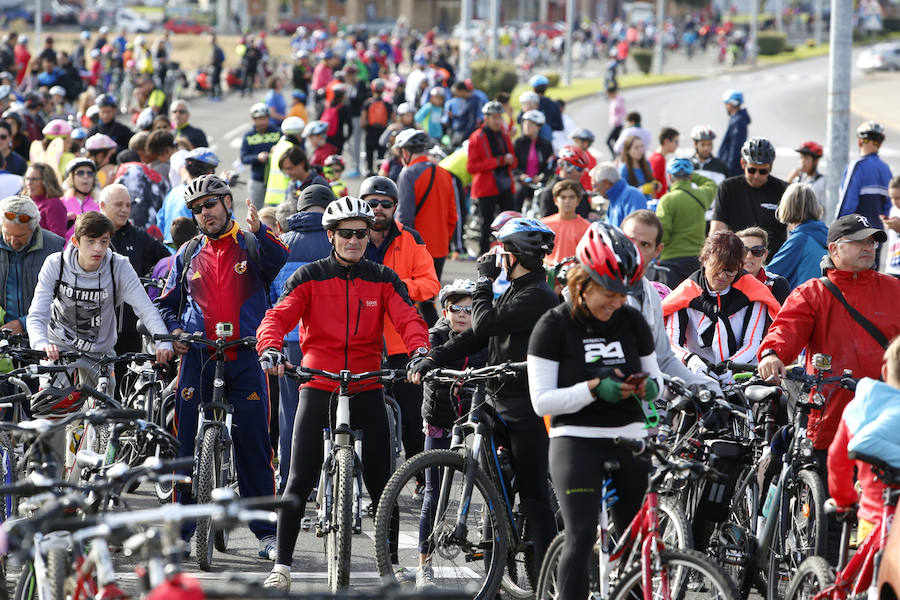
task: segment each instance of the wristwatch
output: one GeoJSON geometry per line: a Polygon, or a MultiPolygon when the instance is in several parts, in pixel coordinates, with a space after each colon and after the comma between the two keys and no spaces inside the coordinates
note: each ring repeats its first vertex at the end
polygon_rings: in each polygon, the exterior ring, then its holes
{"type": "Polygon", "coordinates": [[[428,348],[424,347],[419,347],[413,352],[412,356],[413,358],[427,355],[429,351],[428,348]]]}
{"type": "Polygon", "coordinates": [[[776,359],[777,357],[777,353],[774,349],[770,348],[769,348],[765,350],[760,354],[760,360],[764,359],[769,356],[772,355],[776,355],[776,359]]]}
{"type": "Polygon", "coordinates": [[[486,276],[482,275],[477,279],[477,283],[481,284],[482,283],[487,283],[493,285],[493,280],[490,278],[486,276]]]}

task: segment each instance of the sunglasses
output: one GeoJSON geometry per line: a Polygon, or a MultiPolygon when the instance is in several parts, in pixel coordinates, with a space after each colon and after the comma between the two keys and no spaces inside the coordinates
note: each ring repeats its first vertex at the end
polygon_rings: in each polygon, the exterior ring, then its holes
{"type": "Polygon", "coordinates": [[[9,139],[9,136],[5,134],[1,135],[0,136],[0,140],[5,140],[9,139]]]}
{"type": "Polygon", "coordinates": [[[447,308],[451,313],[456,314],[461,312],[465,312],[467,314],[471,314],[472,310],[472,306],[463,306],[452,304],[447,308]]]}
{"type": "Polygon", "coordinates": [[[185,114],[189,112],[187,110],[183,110],[179,109],[177,110],[172,110],[171,112],[175,114],[185,114]]]}
{"type": "Polygon", "coordinates": [[[215,207],[219,202],[219,197],[215,197],[217,198],[212,198],[200,203],[195,204],[190,207],[191,212],[195,215],[201,214],[203,208],[211,209],[215,207]]]}
{"type": "Polygon", "coordinates": [[[744,247],[744,254],[749,253],[756,257],[761,257],[765,255],[766,251],[766,247],[762,245],[758,245],[750,247],[744,247]]]}
{"type": "Polygon", "coordinates": [[[769,173],[769,169],[763,168],[747,167],[746,170],[747,173],[753,175],[755,174],[766,175],[769,173]]]}
{"type": "Polygon", "coordinates": [[[369,235],[369,229],[336,229],[334,232],[342,238],[348,240],[355,236],[356,238],[361,240],[367,238],[369,235]]]}
{"type": "Polygon", "coordinates": [[[391,208],[394,204],[394,200],[376,200],[366,200],[367,204],[373,209],[380,205],[382,208],[387,209],[391,208]]]}
{"type": "Polygon", "coordinates": [[[562,166],[563,168],[569,170],[574,170],[577,172],[582,172],[583,168],[570,163],[564,162],[563,161],[562,166]]]}
{"type": "Polygon", "coordinates": [[[94,172],[90,170],[78,170],[74,172],[74,174],[79,177],[92,177],[94,176],[94,172]]]}
{"type": "Polygon", "coordinates": [[[30,215],[9,211],[4,213],[6,220],[11,221],[17,221],[23,224],[30,222],[32,218],[30,215]]]}

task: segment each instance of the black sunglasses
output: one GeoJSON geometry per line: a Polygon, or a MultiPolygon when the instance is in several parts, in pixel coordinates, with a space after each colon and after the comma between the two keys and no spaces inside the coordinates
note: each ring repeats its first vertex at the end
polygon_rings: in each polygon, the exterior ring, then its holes
{"type": "Polygon", "coordinates": [[[369,206],[374,209],[380,205],[382,207],[380,208],[389,209],[396,203],[392,200],[377,200],[374,199],[366,201],[369,206]]]}
{"type": "Polygon", "coordinates": [[[748,167],[747,166],[746,171],[747,173],[752,175],[755,174],[766,175],[769,173],[769,169],[762,168],[748,167]]]}
{"type": "Polygon", "coordinates": [[[356,239],[366,239],[369,235],[369,229],[335,229],[335,233],[344,239],[350,240],[355,234],[356,239]]]}
{"type": "Polygon", "coordinates": [[[217,205],[219,201],[219,197],[215,197],[207,200],[203,202],[195,204],[190,207],[191,212],[195,215],[201,214],[203,208],[212,209],[217,205]]]}
{"type": "Polygon", "coordinates": [[[94,175],[94,171],[90,170],[77,170],[73,173],[79,177],[93,177],[94,175]]]}
{"type": "Polygon", "coordinates": [[[758,245],[750,247],[744,247],[744,254],[749,253],[756,257],[761,257],[765,255],[766,251],[766,247],[762,245],[758,245]]]}
{"type": "Polygon", "coordinates": [[[450,312],[455,314],[457,313],[464,312],[471,315],[472,310],[472,306],[463,306],[452,304],[447,308],[450,312]]]}
{"type": "Polygon", "coordinates": [[[577,172],[582,172],[583,168],[579,166],[574,165],[574,164],[563,161],[562,166],[563,164],[563,168],[568,169],[574,170],[577,172]]]}

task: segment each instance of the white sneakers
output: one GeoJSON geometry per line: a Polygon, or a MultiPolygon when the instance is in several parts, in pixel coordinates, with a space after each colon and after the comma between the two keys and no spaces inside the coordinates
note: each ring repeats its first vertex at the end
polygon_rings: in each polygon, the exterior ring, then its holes
{"type": "Polygon", "coordinates": [[[276,565],[272,572],[266,578],[263,585],[266,588],[272,588],[289,592],[291,583],[289,571],[285,572],[285,571],[277,567],[281,565],[276,565]]]}

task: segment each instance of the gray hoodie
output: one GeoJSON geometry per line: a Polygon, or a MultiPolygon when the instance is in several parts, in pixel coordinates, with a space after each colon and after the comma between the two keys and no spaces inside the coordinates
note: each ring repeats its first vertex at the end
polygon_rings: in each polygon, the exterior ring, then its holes
{"type": "MultiPolygon", "coordinates": [[[[117,340],[117,323],[116,310],[124,303],[129,304],[151,333],[166,335],[168,331],[157,310],[148,297],[127,257],[108,250],[99,268],[91,273],[82,269],[77,260],[77,248],[71,245],[62,251],[49,255],[40,271],[27,323],[27,330],[32,348],[40,348],[47,344],[59,345],[60,349],[77,350],[93,354],[103,355],[111,353],[117,340]],[[112,280],[115,275],[115,308],[112,280]],[[60,261],[63,261],[60,279],[60,261]]],[[[171,343],[164,343],[159,346],[164,349],[171,349],[171,343]]]]}

